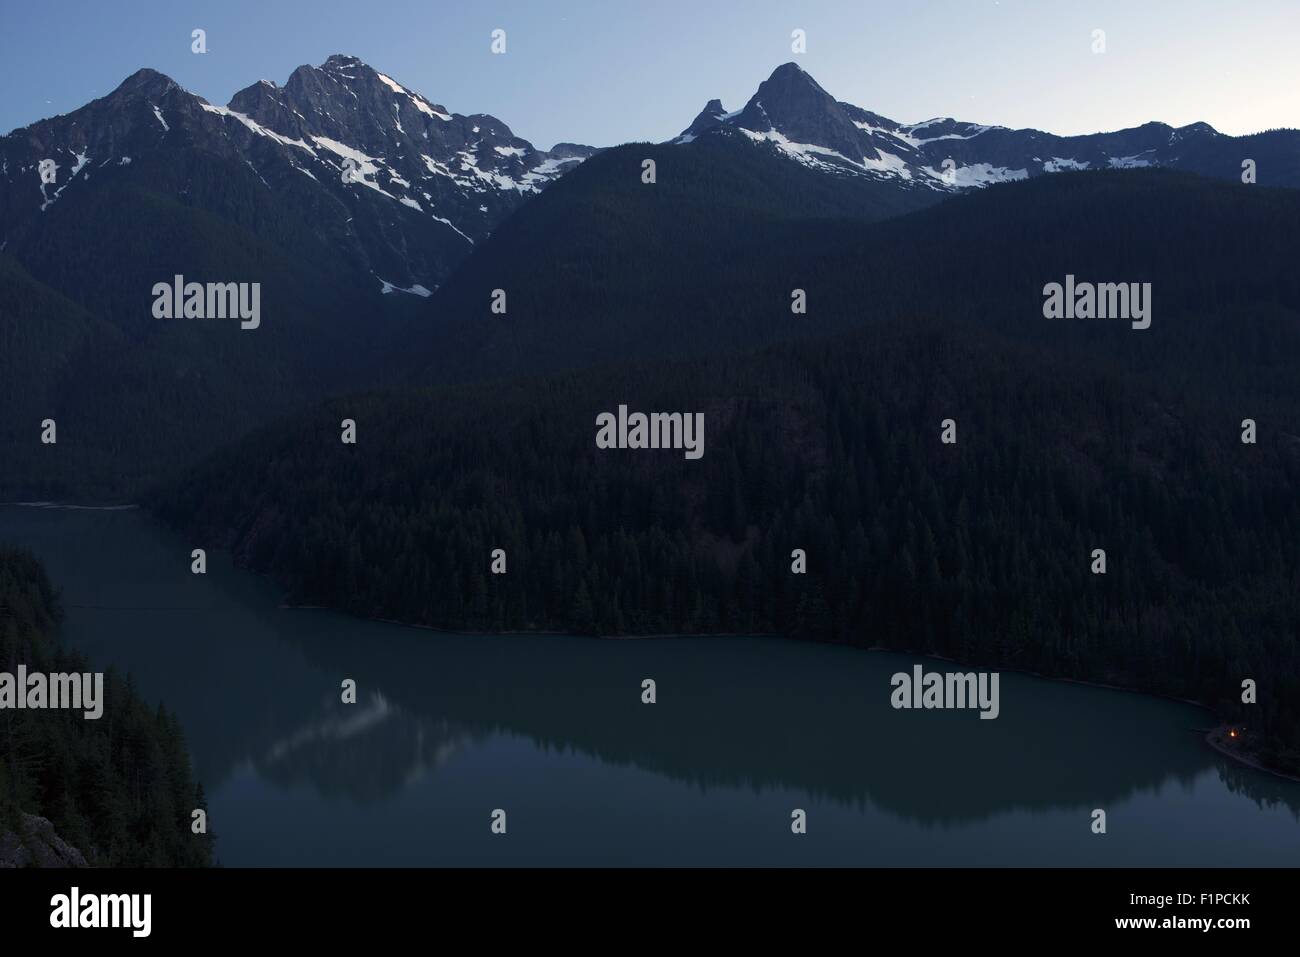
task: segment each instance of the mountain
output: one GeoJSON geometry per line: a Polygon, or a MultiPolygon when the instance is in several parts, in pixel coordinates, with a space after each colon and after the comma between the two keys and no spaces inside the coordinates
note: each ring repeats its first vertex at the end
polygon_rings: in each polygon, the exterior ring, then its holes
{"type": "MultiPolygon", "coordinates": [[[[1010,169],[1038,134],[941,121],[907,127],[835,100],[793,64],[778,69],[734,115],[714,100],[676,143],[627,145],[602,151],[567,142],[539,151],[490,116],[455,114],[352,57],[332,56],[319,67],[299,67],[283,86],[260,80],[218,108],[154,71],[141,70],[100,101],[0,137],[0,392],[13,412],[0,418],[0,497],[121,499],[255,428],[334,393],[553,372],[632,358],[682,358],[843,331],[863,321],[931,307],[964,314],[1003,302],[1005,276],[1040,284],[1093,263],[1105,278],[1165,262],[1176,250],[1144,244],[1149,261],[1132,261],[1121,248],[1072,248],[1043,271],[1007,270],[1008,256],[1040,264],[1060,223],[1007,198],[1025,193],[958,189],[982,163],[1010,169]],[[258,284],[262,323],[251,333],[230,322],[155,319],[152,289],[180,275],[188,281],[258,284]],[[1000,221],[1007,200],[1014,240],[942,211],[966,192],[987,193],[983,224],[1000,221]],[[967,241],[938,250],[931,235],[890,220],[929,209],[934,229],[961,229],[967,241]],[[963,282],[964,297],[943,302],[930,273],[941,267],[963,282]],[[963,157],[952,187],[929,173],[943,151],[963,157]],[[851,289],[857,309],[825,309],[824,290],[851,289]],[[60,424],[57,448],[37,441],[46,417],[60,424]],[[790,312],[796,288],[810,297],[807,316],[790,312]],[[490,311],[498,288],[509,296],[505,315],[490,311]],[[642,162],[657,161],[656,182],[642,182],[642,162]]],[[[1207,194],[1189,180],[1112,180],[1107,169],[1093,183],[1046,194],[1068,218],[1094,215],[1062,197],[1092,193],[1139,196],[1134,209],[1107,206],[1128,231],[1138,210],[1173,229],[1236,228],[1232,205],[1252,190],[1268,196],[1264,184],[1207,194]],[[1204,198],[1214,205],[1195,219],[1187,206],[1204,198]]],[[[1214,149],[1238,156],[1246,143],[1188,127],[1177,162],[1214,173],[1214,149]]],[[[1218,295],[1205,280],[1218,266],[1200,257],[1161,296],[1218,295]]],[[[1146,147],[1108,139],[1109,156],[1130,156],[1146,147]]],[[[1260,151],[1260,184],[1283,168],[1260,151]]],[[[1259,269],[1239,277],[1245,284],[1286,280],[1259,269]]],[[[1285,147],[1294,135],[1281,130],[1255,139],[1285,147]]],[[[1266,371],[1285,352],[1261,350],[1266,371]]],[[[1131,361],[1148,347],[1122,349],[1106,340],[1131,361]]],[[[1260,262],[1272,264],[1278,251],[1262,249],[1260,262]]],[[[1056,335],[1030,324],[1030,336],[1056,335]]]]}
{"type": "Polygon", "coordinates": [[[724,129],[684,146],[629,145],[606,150],[525,207],[468,259],[432,302],[440,321],[420,326],[403,345],[401,360],[415,364],[415,385],[526,375],[635,359],[678,358],[750,349],[772,342],[833,334],[885,319],[930,314],[1133,367],[1156,362],[1169,374],[1194,377],[1212,368],[1244,390],[1286,386],[1289,358],[1300,353],[1300,338],[1286,311],[1300,299],[1300,288],[1288,259],[1296,237],[1287,217],[1300,214],[1300,193],[1158,169],[1110,170],[1038,177],[954,195],[927,189],[904,190],[877,178],[828,176],[753,145],[736,130],[724,129]],[[1199,324],[1197,334],[1173,337],[1165,327],[1146,333],[1043,319],[1042,288],[1071,274],[1099,281],[1150,282],[1158,300],[1156,319],[1178,313],[1199,324]],[[1237,315],[1205,309],[1223,299],[1225,284],[1251,304],[1237,315]],[[640,183],[642,158],[655,158],[659,176],[654,186],[640,183]],[[494,288],[509,296],[505,315],[489,311],[494,288]],[[792,291],[805,291],[807,313],[792,312],[792,291]],[[1227,235],[1237,237],[1243,257],[1224,250],[1227,235]],[[900,201],[921,207],[901,216],[900,201]],[[1101,216],[1108,232],[1089,226],[1101,216]]]}
{"type": "Polygon", "coordinates": [[[382,380],[389,351],[406,338],[433,289],[513,210],[594,151],[562,143],[554,154],[535,149],[493,116],[453,114],[352,58],[334,56],[319,67],[300,67],[283,88],[262,81],[235,95],[228,107],[216,107],[152,70],[137,71],[109,95],[67,115],[44,120],[0,138],[0,372],[0,394],[11,400],[0,420],[0,444],[8,467],[0,480],[2,497],[122,499],[164,469],[187,462],[308,400],[382,380]],[[261,324],[250,332],[231,322],[156,319],[154,285],[180,275],[187,281],[258,284],[261,324]],[[60,430],[57,446],[39,444],[40,422],[53,417],[60,430]]]}
{"type": "Polygon", "coordinates": [[[429,303],[439,319],[415,328],[392,360],[392,368],[414,367],[413,383],[447,382],[554,371],[616,359],[683,356],[741,348],[824,329],[820,323],[791,321],[791,289],[804,284],[799,269],[772,267],[786,260],[803,260],[807,249],[829,250],[835,236],[940,202],[947,194],[926,190],[898,190],[892,183],[865,178],[831,178],[753,147],[732,131],[703,139],[688,150],[664,144],[628,144],[603,151],[518,211],[470,255],[429,303]],[[655,184],[642,183],[642,163],[649,158],[658,164],[655,184]],[[489,307],[496,289],[506,294],[506,313],[493,315],[489,307]],[[780,289],[778,276],[789,276],[790,284],[780,289]]]}
{"type": "Polygon", "coordinates": [[[956,191],[1063,171],[1166,167],[1240,181],[1243,160],[1254,159],[1259,184],[1300,187],[1300,130],[1274,130],[1244,137],[1224,136],[1203,122],[1176,128],[1155,121],[1133,129],[1077,136],[1058,136],[1032,129],[1018,130],[939,118],[906,125],[834,98],[794,62],[779,66],[740,110],[728,113],[718,99],[710,100],[693,122],[672,142],[681,146],[728,128],[808,167],[837,174],[890,180],[902,188],[956,191]]]}
{"type": "MultiPolygon", "coordinates": [[[[156,176],[159,166],[184,170],[194,154],[246,167],[267,194],[266,205],[306,209],[315,232],[366,275],[374,292],[404,289],[427,295],[465,254],[523,201],[594,152],[593,148],[564,143],[555,153],[538,150],[494,116],[455,114],[352,57],[332,55],[320,67],[299,66],[282,87],[264,79],[237,93],[227,106],[214,106],[152,70],[138,70],[109,95],[70,114],[38,122],[0,138],[0,244],[18,254],[34,233],[47,229],[41,215],[57,203],[76,205],[87,192],[116,188],[124,181],[144,181],[143,169],[156,176]]],[[[184,202],[223,214],[228,212],[188,176],[164,175],[147,182],[184,202]]]]}

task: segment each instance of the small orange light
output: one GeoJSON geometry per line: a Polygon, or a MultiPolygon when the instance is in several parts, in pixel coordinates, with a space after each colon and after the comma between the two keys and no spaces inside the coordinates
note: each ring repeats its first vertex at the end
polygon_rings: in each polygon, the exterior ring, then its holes
{"type": "Polygon", "coordinates": [[[1230,737],[1236,738],[1236,731],[1231,729],[1230,733],[1230,737]]]}

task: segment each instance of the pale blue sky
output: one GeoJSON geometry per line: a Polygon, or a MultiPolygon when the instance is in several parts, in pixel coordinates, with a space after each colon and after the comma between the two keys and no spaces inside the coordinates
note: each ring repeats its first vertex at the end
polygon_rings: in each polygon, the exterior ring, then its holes
{"type": "Polygon", "coordinates": [[[769,0],[531,0],[527,2],[360,0],[62,0],[58,3],[0,0],[0,132],[69,110],[108,92],[137,68],[149,65],[217,104],[261,77],[282,83],[298,64],[320,64],[330,53],[350,53],[457,113],[490,112],[543,148],[562,140],[608,145],[635,139],[663,140],[684,129],[709,97],[737,110],[774,67],[793,58],[838,98],[905,122],[941,116],[1069,134],[1136,126],[1153,118],[1178,125],[1202,120],[1229,134],[1300,123],[1300,0],[822,0],[818,3],[769,0]],[[491,55],[489,35],[495,27],[507,30],[508,53],[491,55]],[[209,53],[192,54],[190,34],[196,26],[207,30],[209,53]],[[808,53],[792,55],[789,34],[797,27],[807,32],[808,53]],[[1107,53],[1091,52],[1093,29],[1106,30],[1107,53]]]}

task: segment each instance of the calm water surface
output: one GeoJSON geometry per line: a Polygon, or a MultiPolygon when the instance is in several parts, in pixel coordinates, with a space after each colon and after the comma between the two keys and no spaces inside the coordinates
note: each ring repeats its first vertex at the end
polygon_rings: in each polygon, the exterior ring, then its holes
{"type": "Polygon", "coordinates": [[[1195,730],[1213,723],[1202,709],[1142,696],[1003,673],[1000,718],[980,721],[975,712],[896,711],[889,707],[890,675],[911,666],[916,658],[760,638],[605,640],[550,636],[460,636],[354,619],[326,611],[286,609],[275,587],[210,553],[207,577],[189,574],[191,547],[141,512],[0,507],[0,543],[27,546],[45,562],[68,606],[65,639],[102,667],[129,669],[143,694],[179,712],[207,798],[220,861],[227,865],[473,865],[510,864],[801,865],[1295,865],[1300,862],[1300,784],[1237,766],[1208,749],[1195,730]],[[642,705],[639,685],[646,676],[657,680],[658,704],[642,705]],[[1108,811],[1108,835],[1090,834],[1091,809],[1108,811]],[[340,683],[347,677],[358,682],[358,704],[341,704],[340,683]],[[808,811],[808,834],[789,832],[791,808],[808,811]],[[508,834],[490,834],[490,812],[507,810],[508,834]]]}

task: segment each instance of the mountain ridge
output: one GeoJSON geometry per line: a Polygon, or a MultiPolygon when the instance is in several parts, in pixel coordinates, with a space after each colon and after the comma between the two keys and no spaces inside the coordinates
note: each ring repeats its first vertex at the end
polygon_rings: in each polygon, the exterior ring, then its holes
{"type": "MultiPolygon", "coordinates": [[[[857,282],[863,316],[934,302],[924,281],[901,285],[878,273],[882,262],[919,276],[932,275],[935,251],[902,226],[910,260],[864,238],[864,229],[892,236],[889,217],[974,199],[978,191],[924,187],[885,167],[893,140],[932,141],[947,152],[1009,131],[938,119],[909,127],[837,100],[794,65],[779,69],[740,112],[711,100],[692,143],[631,144],[601,151],[561,141],[547,160],[487,114],[458,115],[354,58],[335,53],[318,67],[298,66],[284,85],[257,80],[217,107],[150,67],[137,70],[108,96],[0,139],[0,302],[0,324],[17,416],[0,424],[0,437],[15,466],[8,485],[14,497],[128,496],[160,470],[180,467],[262,424],[323,396],[403,383],[447,382],[564,370],[634,356],[680,358],[783,339],[790,333],[790,290],[807,289],[812,303],[805,332],[858,321],[848,310],[828,316],[817,288],[836,271],[878,276],[875,288],[857,282]],[[251,334],[231,325],[159,320],[151,316],[149,290],[183,272],[187,280],[259,283],[266,320],[251,334]],[[877,170],[850,170],[826,147],[795,164],[776,138],[736,125],[743,121],[830,142],[871,135],[877,170]],[[49,415],[76,426],[76,438],[55,450],[31,446],[32,425],[49,415]],[[563,159],[558,178],[520,191],[521,169],[563,159]],[[462,154],[470,135],[479,146],[463,165],[436,173],[424,159],[462,154]],[[488,312],[492,290],[509,287],[509,314],[488,312]],[[158,430],[115,431],[122,420],[148,422],[158,430]],[[641,178],[646,157],[659,163],[653,187],[641,178]],[[781,270],[756,268],[778,252],[785,258],[781,270]]],[[[1255,186],[1203,190],[1188,177],[1150,209],[1182,230],[1224,220],[1223,207],[1256,206],[1255,186]]],[[[990,190],[983,218],[936,216],[935,224],[959,223],[966,239],[950,236],[944,269],[1004,269],[975,223],[998,218],[1001,201],[1021,194],[990,190]]],[[[1036,280],[1061,277],[1097,258],[1080,249],[1036,280]]],[[[1107,177],[1174,171],[1100,172],[1099,195],[1124,194],[1107,177]]],[[[1053,228],[1035,213],[1016,229],[1053,228]]],[[[1135,228],[1121,205],[1113,221],[1135,228]]],[[[1025,244],[1018,255],[1034,260],[1039,250],[1025,244]]],[[[989,284],[967,276],[973,295],[989,284]]],[[[943,308],[969,312],[962,299],[943,308]]],[[[1127,268],[1112,257],[1104,269],[1127,268]]]]}
{"type": "Polygon", "coordinates": [[[177,149],[195,149],[250,168],[266,188],[300,192],[314,180],[321,232],[336,231],[336,241],[373,272],[373,291],[437,286],[474,243],[483,239],[524,200],[597,151],[592,147],[564,142],[551,154],[514,135],[506,123],[488,114],[455,114],[353,57],[336,53],[319,66],[298,66],[283,87],[262,79],[235,93],[227,106],[215,105],[152,68],[137,69],[112,91],[70,113],[38,121],[0,137],[0,243],[6,243],[38,214],[83,189],[99,170],[111,181],[132,172],[122,167],[177,149]]]}
{"type": "Polygon", "coordinates": [[[890,179],[903,188],[920,188],[952,192],[1067,170],[1164,166],[1224,178],[1240,178],[1243,160],[1255,159],[1260,182],[1300,188],[1300,130],[1277,129],[1236,137],[1222,134],[1203,121],[1177,127],[1156,121],[1121,130],[1066,136],[1036,130],[972,123],[941,116],[907,125],[835,98],[793,60],[776,68],[739,111],[727,111],[719,99],[713,99],[671,143],[685,145],[729,125],[756,142],[807,166],[832,173],[890,179]],[[1236,147],[1264,147],[1258,156],[1249,156],[1236,147]]]}

